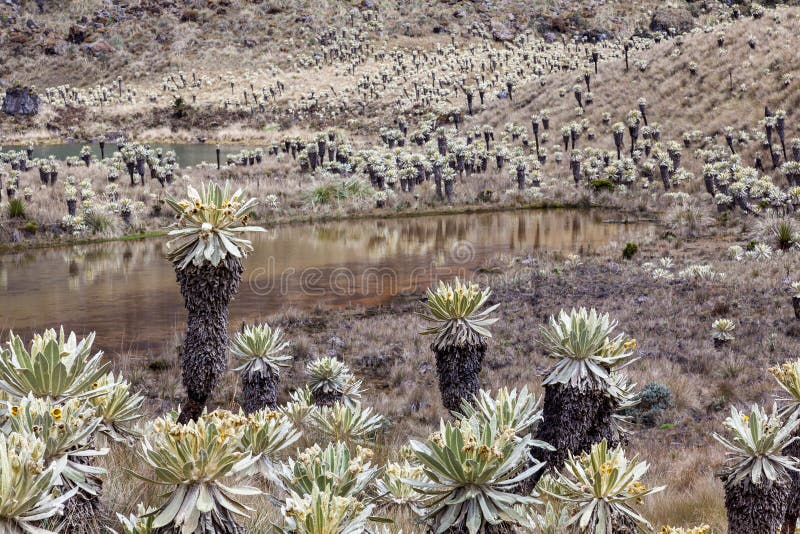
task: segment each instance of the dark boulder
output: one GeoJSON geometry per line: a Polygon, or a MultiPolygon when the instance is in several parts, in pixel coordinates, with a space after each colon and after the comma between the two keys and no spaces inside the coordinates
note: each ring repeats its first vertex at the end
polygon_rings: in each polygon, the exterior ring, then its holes
{"type": "Polygon", "coordinates": [[[666,7],[659,7],[654,12],[649,27],[651,31],[655,31],[667,33],[673,30],[678,34],[686,33],[694,27],[695,23],[694,19],[689,9],[666,7]]]}
{"type": "Polygon", "coordinates": [[[578,34],[579,39],[588,43],[592,43],[593,44],[613,39],[614,36],[608,30],[601,28],[592,28],[587,30],[583,31],[578,34]]]}
{"type": "Polygon", "coordinates": [[[86,41],[89,35],[89,30],[84,26],[74,24],[70,26],[67,37],[67,41],[74,44],[80,44],[86,41]]]}
{"type": "Polygon", "coordinates": [[[110,55],[116,52],[115,48],[102,39],[97,41],[89,44],[84,44],[84,49],[89,53],[96,57],[102,57],[100,56],[110,55]]]}
{"type": "Polygon", "coordinates": [[[46,55],[55,55],[59,56],[65,54],[67,50],[67,42],[57,39],[49,39],[43,43],[43,50],[46,55]]]}
{"type": "Polygon", "coordinates": [[[39,113],[39,96],[28,87],[15,86],[7,89],[2,108],[3,112],[10,115],[34,115],[39,113]]]}

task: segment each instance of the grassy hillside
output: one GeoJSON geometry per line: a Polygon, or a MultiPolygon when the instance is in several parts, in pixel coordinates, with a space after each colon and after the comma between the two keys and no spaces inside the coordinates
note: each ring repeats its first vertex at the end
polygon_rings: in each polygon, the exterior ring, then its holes
{"type": "MultiPolygon", "coordinates": [[[[256,225],[303,220],[539,206],[605,206],[620,221],[647,216],[659,229],[635,243],[615,243],[567,257],[546,253],[493,259],[474,274],[495,290],[491,302],[501,304],[481,379],[488,388],[527,386],[541,394],[543,377],[552,362],[540,345],[539,326],[561,309],[590,305],[610,314],[637,343],[640,360],[624,370],[641,390],[669,393],[653,417],[634,416],[635,429],[624,446],[651,463],[647,485],[669,484],[664,492],[648,498],[642,509],[655,525],[708,523],[712,532],[726,531],[723,487],[717,477],[725,452],[713,438],[731,405],[772,404],[777,388],[767,369],[796,356],[800,334],[789,291],[798,276],[800,189],[800,159],[800,60],[797,55],[800,6],[783,6],[760,13],[748,3],[627,1],[339,2],[203,0],[112,4],[90,0],[69,3],[29,2],[2,8],[2,66],[11,79],[36,86],[45,103],[36,118],[0,118],[4,143],[124,135],[131,140],[247,141],[261,151],[243,151],[220,170],[214,164],[180,169],[169,156],[131,142],[122,157],[58,163],[40,159],[28,169],[8,171],[17,203],[0,226],[5,235],[41,241],[109,237],[163,228],[175,219],[162,200],[208,180],[235,180],[262,204],[246,215],[256,225]],[[712,323],[724,317],[736,324],[732,341],[712,340],[712,323]]],[[[416,294],[380,309],[283,310],[264,319],[289,331],[295,360],[282,376],[280,401],[306,381],[307,362],[324,353],[343,358],[370,386],[363,401],[391,419],[391,429],[379,436],[375,463],[382,463],[410,438],[431,432],[446,413],[435,395],[436,380],[416,294]]],[[[125,375],[148,394],[147,415],[162,413],[184,400],[176,353],[119,355],[125,375]]],[[[110,471],[102,501],[111,510],[131,511],[132,501],[160,502],[154,490],[117,467],[132,466],[133,457],[121,446],[102,462],[110,471]]],[[[239,376],[226,373],[212,403],[228,409],[238,406],[239,376]]],[[[263,499],[247,526],[259,533],[278,515],[263,499]]],[[[29,158],[16,152],[6,158],[9,167],[29,158]]],[[[398,513],[398,524],[413,532],[417,526],[398,513]]]]}
{"type": "MultiPolygon", "coordinates": [[[[361,0],[312,2],[305,0],[198,0],[174,2],[147,0],[111,4],[102,0],[54,2],[47,0],[14,1],[0,7],[3,23],[0,38],[14,53],[4,59],[4,65],[11,74],[35,60],[40,68],[21,76],[40,86],[63,84],[84,85],[113,80],[119,75],[156,75],[179,69],[188,71],[193,68],[223,72],[234,72],[261,64],[288,65],[299,55],[310,52],[327,39],[326,33],[333,29],[346,29],[363,14],[369,14],[381,23],[367,38],[417,46],[417,40],[440,32],[463,37],[482,30],[499,39],[506,39],[526,30],[572,33],[593,30],[613,36],[648,27],[652,10],[662,3],[650,0],[587,2],[556,0],[522,1],[518,0],[468,1],[415,0],[410,2],[382,0],[361,0]]],[[[679,8],[699,18],[717,8],[717,2],[699,3],[673,2],[679,8]]]]}
{"type": "MultiPolygon", "coordinates": [[[[733,127],[737,140],[744,131],[750,142],[735,143],[745,163],[752,165],[755,154],[762,151],[764,107],[786,110],[786,139],[800,136],[800,116],[797,111],[800,100],[800,60],[795,52],[798,42],[794,31],[800,16],[800,9],[781,8],[758,20],[749,17],[700,30],[693,33],[630,51],[628,72],[618,48],[607,48],[600,52],[611,60],[600,66],[598,74],[591,75],[591,88],[595,101],[579,116],[572,87],[585,84],[581,72],[570,72],[547,77],[543,84],[532,82],[519,91],[520,97],[513,102],[496,102],[474,119],[476,123],[489,123],[499,128],[508,121],[528,126],[532,115],[545,109],[550,110],[552,143],[560,144],[560,127],[585,119],[596,132],[597,140],[588,142],[585,135],[577,146],[614,149],[611,125],[624,119],[629,110],[638,110],[638,99],[646,98],[649,123],[659,125],[664,139],[683,143],[684,133],[693,139],[684,154],[692,171],[698,172],[702,169],[693,156],[695,148],[725,143],[724,128],[733,127]],[[603,124],[603,116],[607,112],[610,116],[608,123],[603,124]],[[691,73],[691,64],[698,66],[696,74],[691,73]],[[725,41],[719,46],[720,36],[725,41]]],[[[769,169],[768,156],[764,155],[764,164],[769,169]]]]}
{"type": "MultiPolygon", "coordinates": [[[[724,19],[729,12],[720,2],[674,2],[666,6],[650,0],[623,2],[618,0],[584,3],[561,1],[524,2],[520,0],[468,2],[414,1],[311,2],[296,0],[253,2],[235,1],[135,2],[111,5],[99,0],[61,3],[23,2],[15,10],[9,3],[0,7],[0,43],[11,52],[0,57],[0,66],[9,74],[3,81],[35,85],[40,92],[68,86],[67,96],[74,91],[80,93],[62,109],[43,114],[38,120],[15,123],[15,130],[27,131],[28,137],[92,137],[123,128],[132,135],[166,136],[146,130],[166,125],[172,130],[209,130],[238,125],[254,130],[266,123],[301,126],[344,125],[342,119],[355,118],[354,128],[371,118],[393,119],[385,111],[424,112],[434,107],[431,102],[397,104],[412,99],[416,84],[426,83],[428,70],[438,70],[446,78],[459,75],[448,47],[452,42],[462,63],[476,47],[497,53],[518,48],[520,35],[558,43],[577,37],[586,40],[626,38],[634,34],[647,34],[652,23],[683,29],[724,19]],[[412,74],[409,56],[416,52],[429,54],[444,46],[448,68],[427,61],[412,74]],[[342,111],[335,117],[312,114],[310,125],[297,113],[311,104],[342,111]],[[171,112],[177,95],[194,111],[178,121],[171,112]],[[253,96],[266,95],[264,109],[252,109],[253,96]],[[379,83],[379,95],[366,87],[379,83]],[[394,68],[402,61],[407,67],[401,72],[394,68]],[[387,70],[392,79],[382,79],[387,70]]],[[[457,92],[434,100],[457,100],[457,92]]]]}

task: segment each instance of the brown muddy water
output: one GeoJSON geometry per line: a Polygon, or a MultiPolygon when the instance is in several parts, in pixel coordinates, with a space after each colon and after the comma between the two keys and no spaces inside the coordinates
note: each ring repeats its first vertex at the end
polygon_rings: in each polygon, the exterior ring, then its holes
{"type": "MultiPolygon", "coordinates": [[[[255,251],[245,261],[246,269],[240,291],[230,308],[232,327],[246,321],[256,321],[288,307],[303,309],[352,306],[372,307],[390,303],[397,295],[422,293],[433,281],[457,276],[475,278],[478,269],[499,253],[519,254],[533,251],[586,252],[638,240],[656,231],[653,223],[615,224],[606,222],[611,215],[600,211],[558,210],[532,210],[388,219],[374,219],[282,226],[253,235],[255,251]]],[[[160,355],[165,347],[176,345],[175,332],[183,332],[186,315],[171,264],[164,257],[166,238],[130,242],[117,242],[33,250],[0,254],[0,329],[4,342],[9,328],[26,337],[34,330],[62,326],[79,334],[96,331],[95,346],[108,354],[135,353],[142,355],[160,355]]]]}

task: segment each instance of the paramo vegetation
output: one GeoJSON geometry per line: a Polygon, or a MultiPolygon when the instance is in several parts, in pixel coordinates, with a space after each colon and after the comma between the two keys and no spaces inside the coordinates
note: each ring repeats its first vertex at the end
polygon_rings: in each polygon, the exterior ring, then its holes
{"type": "MultiPolygon", "coordinates": [[[[294,83],[312,95],[281,96],[291,86],[273,71],[235,76],[172,72],[157,85],[158,96],[144,98],[134,82],[118,79],[100,88],[50,87],[40,97],[46,109],[113,110],[162,102],[153,113],[165,120],[180,106],[238,111],[262,123],[269,113],[290,113],[291,127],[269,126],[252,147],[193,168],[182,168],[173,151],[151,147],[127,127],[112,134],[99,130],[85,135],[108,148],[99,159],[88,144],[64,161],[33,155],[46,147],[29,140],[25,148],[1,151],[0,175],[4,241],[17,243],[93,239],[158,231],[166,222],[165,197],[179,195],[182,188],[222,177],[236,181],[262,202],[252,217],[262,223],[364,214],[532,206],[602,206],[697,223],[711,208],[724,218],[732,211],[792,213],[800,203],[800,137],[791,104],[796,92],[789,41],[796,10],[788,7],[766,12],[756,4],[730,9],[716,4],[697,20],[706,24],[688,31],[678,27],[596,42],[545,39],[537,32],[522,32],[501,46],[479,28],[425,50],[378,48],[375,39],[380,11],[365,10],[345,31],[328,33],[308,59],[283,67],[304,75],[294,83]],[[330,69],[337,71],[336,90],[308,89],[330,69]],[[702,129],[691,117],[710,115],[702,129]]],[[[226,136],[210,131],[199,136],[202,141],[225,142],[226,136]]]]}
{"type": "MultiPolygon", "coordinates": [[[[169,492],[153,495],[132,514],[117,513],[116,525],[121,532],[244,532],[243,522],[256,513],[252,500],[266,493],[275,509],[271,527],[280,532],[396,532],[403,528],[441,532],[512,532],[516,531],[645,532],[652,529],[640,503],[665,488],[647,481],[648,462],[625,452],[632,411],[643,399],[625,372],[638,361],[637,341],[620,332],[616,320],[594,309],[564,310],[532,334],[552,363],[543,377],[544,399],[512,384],[492,393],[481,388],[480,375],[499,304],[491,304],[491,290],[457,279],[429,291],[419,315],[431,325],[420,333],[431,337],[441,400],[450,413],[430,435],[421,435],[395,451],[380,450],[380,436],[393,423],[362,402],[362,384],[341,360],[330,356],[306,363],[307,384],[293,392],[287,404],[276,403],[276,387],[291,351],[282,331],[264,324],[247,327],[228,339],[228,304],[237,292],[244,261],[252,246],[243,233],[260,229],[243,225],[255,200],[212,182],[198,191],[190,187],[186,200],[167,199],[176,215],[167,259],[174,265],[189,314],[180,363],[187,397],[180,410],[148,421],[141,409],[143,399],[92,350],[93,335],[83,339],[50,329],[26,341],[12,334],[0,358],[0,390],[3,396],[0,458],[6,467],[0,479],[0,518],[9,532],[93,531],[114,511],[104,510],[101,498],[107,470],[96,464],[113,448],[126,448],[142,460],[127,475],[169,492]],[[223,373],[240,371],[243,409],[211,409],[206,405],[223,373]],[[226,372],[229,348],[239,366],[226,372]]],[[[730,532],[774,532],[797,521],[795,499],[800,461],[795,455],[800,397],[800,359],[769,369],[780,395],[774,407],[731,408],[722,433],[713,434],[727,454],[721,474],[730,532]]],[[[680,528],[664,527],[663,532],[680,532],[680,528]]],[[[729,330],[715,324],[714,333],[729,330]]]]}
{"type": "MultiPolygon", "coordinates": [[[[0,151],[0,240],[8,248],[162,233],[188,317],[176,338],[181,404],[162,396],[133,364],[120,369],[94,346],[94,334],[79,336],[55,325],[24,338],[10,331],[0,352],[0,532],[25,534],[113,532],[117,534],[362,533],[631,533],[696,534],[793,533],[800,515],[800,274],[800,130],[797,44],[798,8],[707,1],[652,6],[650,31],[621,27],[613,36],[552,34],[532,24],[487,25],[475,6],[455,8],[461,31],[439,27],[436,38],[423,38],[411,24],[396,25],[397,6],[319,7],[325,22],[311,21],[287,47],[275,46],[275,62],[256,61],[248,43],[232,51],[254,66],[234,72],[153,63],[153,75],[112,59],[115,75],[52,84],[46,68],[28,85],[43,109],[36,117],[3,119],[26,134],[6,139],[20,145],[0,151]],[[589,251],[569,255],[500,257],[470,279],[436,280],[419,300],[356,317],[331,313],[356,348],[344,356],[341,339],[316,344],[303,331],[313,320],[299,315],[232,325],[228,309],[240,290],[254,231],[291,221],[414,213],[542,207],[606,207],[617,219],[649,218],[659,226],[651,242],[610,244],[613,256],[589,251]],[[176,153],[150,142],[167,138],[215,143],[245,141],[246,149],[197,165],[182,165],[176,153]],[[53,131],[71,131],[87,142],[66,159],[38,156],[53,131]],[[386,385],[377,395],[368,369],[382,366],[386,385]],[[371,358],[380,336],[387,356],[371,358]],[[508,271],[519,278],[490,277],[508,271]]],[[[92,44],[127,20],[114,5],[109,15],[69,25],[68,61],[104,48],[92,44]]],[[[229,22],[225,2],[202,1],[180,13],[181,23],[215,32],[229,22]]],[[[4,34],[22,55],[47,12],[20,31],[19,14],[2,18],[4,34]]],[[[284,2],[254,2],[242,9],[254,18],[287,12],[284,2]]],[[[148,24],[147,9],[169,19],[160,3],[140,2],[135,20],[148,24]]],[[[183,41],[162,31],[149,39],[177,46],[183,41]]],[[[184,45],[201,58],[218,52],[184,45]]]]}

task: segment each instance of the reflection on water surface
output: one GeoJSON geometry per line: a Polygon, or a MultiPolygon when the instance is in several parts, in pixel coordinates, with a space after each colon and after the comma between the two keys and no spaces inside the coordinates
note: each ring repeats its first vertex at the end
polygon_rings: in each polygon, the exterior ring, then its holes
{"type": "MultiPolygon", "coordinates": [[[[231,306],[231,324],[268,315],[288,306],[307,309],[317,306],[383,305],[401,292],[423,290],[436,278],[470,275],[497,253],[521,253],[539,250],[574,252],[602,247],[612,242],[626,242],[653,230],[650,224],[620,225],[603,223],[603,213],[590,211],[552,210],[544,211],[520,211],[376,220],[362,220],[287,226],[270,229],[262,234],[253,234],[255,252],[248,257],[241,291],[231,306]]],[[[164,239],[153,239],[134,242],[119,242],[35,250],[0,255],[0,330],[10,328],[25,336],[32,330],[62,325],[79,333],[97,331],[96,345],[110,353],[133,350],[156,352],[173,341],[172,333],[184,329],[185,313],[171,264],[164,259],[164,239]]]]}

